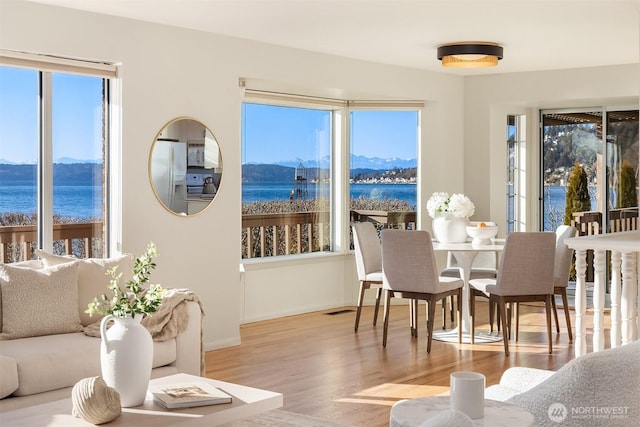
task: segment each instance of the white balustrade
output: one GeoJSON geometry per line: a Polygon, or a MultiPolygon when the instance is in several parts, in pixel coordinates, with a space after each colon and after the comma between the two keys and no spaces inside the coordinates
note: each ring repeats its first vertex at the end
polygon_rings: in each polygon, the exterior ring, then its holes
{"type": "Polygon", "coordinates": [[[610,340],[612,348],[638,339],[638,309],[640,305],[639,281],[640,239],[640,231],[631,231],[570,238],[566,240],[567,245],[576,251],[576,284],[575,307],[576,330],[575,351],[576,356],[584,355],[587,351],[585,314],[586,310],[586,250],[594,250],[593,326],[593,351],[600,351],[604,349],[605,338],[604,331],[604,303],[606,276],[606,251],[611,252],[611,313],[610,340]]]}

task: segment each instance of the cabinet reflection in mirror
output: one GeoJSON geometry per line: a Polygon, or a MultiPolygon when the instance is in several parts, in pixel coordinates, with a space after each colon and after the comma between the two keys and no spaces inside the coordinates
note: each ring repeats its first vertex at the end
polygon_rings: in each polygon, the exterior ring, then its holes
{"type": "Polygon", "coordinates": [[[155,196],[167,210],[177,215],[189,215],[199,213],[207,207],[215,197],[220,185],[222,173],[222,158],[218,144],[212,132],[202,123],[194,119],[182,117],[173,120],[163,127],[156,136],[151,149],[149,161],[149,176],[155,196]]]}

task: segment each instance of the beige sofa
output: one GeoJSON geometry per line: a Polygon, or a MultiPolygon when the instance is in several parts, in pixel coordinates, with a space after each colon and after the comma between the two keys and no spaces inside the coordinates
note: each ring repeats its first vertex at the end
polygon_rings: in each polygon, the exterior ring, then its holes
{"type": "MultiPolygon", "coordinates": [[[[107,292],[108,277],[104,272],[115,265],[124,273],[131,271],[132,257],[125,255],[108,259],[88,259],[69,262],[68,258],[43,255],[41,260],[10,264],[0,264],[0,403],[0,413],[70,396],[73,385],[83,378],[100,375],[100,338],[90,336],[83,331],[94,329],[100,318],[89,317],[84,311],[94,296],[107,292]]],[[[173,333],[154,334],[154,348],[152,378],[181,372],[200,376],[203,371],[201,338],[202,309],[198,299],[192,295],[179,301],[180,325],[172,327],[173,333]]]]}

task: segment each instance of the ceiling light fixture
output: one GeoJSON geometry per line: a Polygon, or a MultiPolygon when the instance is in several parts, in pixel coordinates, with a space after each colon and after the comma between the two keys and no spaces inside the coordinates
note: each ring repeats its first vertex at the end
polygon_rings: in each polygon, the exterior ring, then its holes
{"type": "Polygon", "coordinates": [[[495,43],[483,42],[458,42],[439,46],[437,51],[438,59],[442,61],[442,66],[456,68],[476,68],[496,66],[503,57],[503,48],[495,43]]]}

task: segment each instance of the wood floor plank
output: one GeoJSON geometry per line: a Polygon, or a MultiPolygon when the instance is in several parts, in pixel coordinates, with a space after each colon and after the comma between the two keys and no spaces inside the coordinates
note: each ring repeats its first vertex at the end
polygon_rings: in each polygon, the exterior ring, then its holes
{"type": "MultiPolygon", "coordinates": [[[[565,325],[562,321],[560,335],[553,331],[553,355],[548,355],[544,309],[536,306],[521,306],[519,342],[510,341],[510,357],[505,357],[502,342],[470,345],[433,341],[431,353],[426,354],[426,328],[424,306],[421,306],[419,338],[412,340],[409,328],[409,311],[407,306],[394,305],[391,309],[387,348],[382,348],[382,318],[376,327],[372,326],[373,307],[364,307],[358,334],[353,332],[354,312],[332,315],[326,313],[342,309],[354,309],[348,307],[241,325],[242,345],[208,352],[206,356],[206,377],[277,391],[284,394],[284,410],[319,417],[354,426],[388,426],[390,406],[401,399],[436,395],[449,392],[449,373],[462,370],[481,372],[487,376],[487,385],[497,383],[503,371],[512,366],[523,366],[556,370],[574,357],[573,345],[569,343],[565,325]]],[[[477,329],[488,331],[486,302],[477,301],[477,329]]],[[[442,324],[438,313],[435,324],[442,324]]]]}

